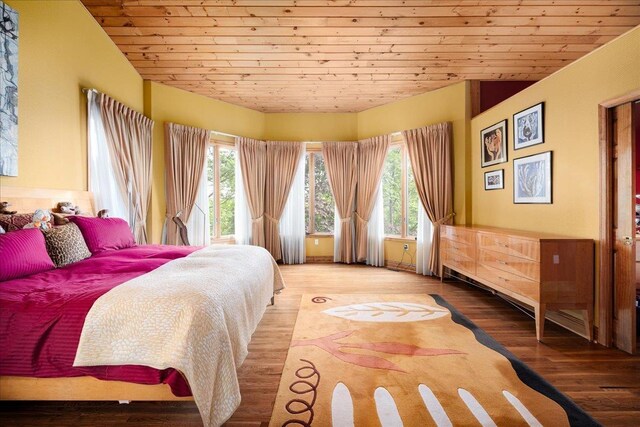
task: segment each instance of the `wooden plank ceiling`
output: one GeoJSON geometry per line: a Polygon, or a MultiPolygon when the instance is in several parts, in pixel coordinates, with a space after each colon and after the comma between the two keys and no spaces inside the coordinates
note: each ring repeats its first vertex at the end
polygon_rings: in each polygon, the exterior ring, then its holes
{"type": "Polygon", "coordinates": [[[465,80],[539,80],[632,28],[640,23],[640,0],[594,0],[572,1],[536,0],[444,0],[440,1],[394,0],[81,0],[91,13],[144,78],[264,112],[356,112],[465,80]]]}

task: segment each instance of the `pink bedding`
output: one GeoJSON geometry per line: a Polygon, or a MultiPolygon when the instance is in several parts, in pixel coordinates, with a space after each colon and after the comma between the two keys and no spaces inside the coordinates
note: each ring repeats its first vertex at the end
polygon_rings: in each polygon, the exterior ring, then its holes
{"type": "Polygon", "coordinates": [[[72,367],[85,317],[95,301],[109,290],[131,279],[153,270],[174,259],[186,256],[200,248],[194,247],[147,245],[118,250],[109,250],[68,266],[0,283],[0,376],[58,377],[91,376],[105,380],[116,380],[144,384],[168,383],[176,396],[187,396],[191,394],[187,383],[179,373],[172,369],[159,370],[143,366],[122,366],[72,367]]]}

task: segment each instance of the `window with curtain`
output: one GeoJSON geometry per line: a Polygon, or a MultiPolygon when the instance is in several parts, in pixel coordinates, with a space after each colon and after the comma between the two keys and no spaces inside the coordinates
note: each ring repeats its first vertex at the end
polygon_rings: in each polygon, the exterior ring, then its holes
{"type": "Polygon", "coordinates": [[[322,153],[318,152],[311,152],[306,154],[305,161],[305,204],[306,230],[307,234],[332,234],[334,230],[334,213],[335,206],[322,153]]]}
{"type": "Polygon", "coordinates": [[[208,148],[206,169],[207,175],[207,188],[209,228],[211,240],[230,239],[235,235],[235,219],[236,161],[236,147],[214,141],[208,148]]]}
{"type": "Polygon", "coordinates": [[[414,238],[417,234],[419,200],[416,186],[406,148],[404,144],[394,141],[388,152],[384,165],[382,180],[383,198],[384,231],[386,236],[406,238],[414,238]]]}

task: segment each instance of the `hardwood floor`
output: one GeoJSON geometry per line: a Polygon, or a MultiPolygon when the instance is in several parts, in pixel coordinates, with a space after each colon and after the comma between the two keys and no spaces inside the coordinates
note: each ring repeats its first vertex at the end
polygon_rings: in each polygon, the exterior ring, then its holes
{"type": "MultiPolygon", "coordinates": [[[[465,284],[451,281],[444,283],[410,273],[392,271],[379,268],[330,264],[309,264],[300,266],[283,266],[282,270],[287,287],[276,299],[276,306],[269,307],[251,342],[249,355],[238,372],[243,402],[227,425],[232,426],[267,426],[297,314],[300,298],[303,293],[325,294],[336,293],[429,293],[441,295],[468,317],[606,426],[637,426],[640,419],[640,358],[593,344],[565,330],[547,322],[544,345],[536,341],[534,320],[494,295],[465,284]]],[[[134,426],[167,425],[194,426],[201,425],[200,416],[192,402],[154,403],[133,402],[127,406],[111,402],[1,402],[0,406],[0,426],[50,425],[96,426],[107,425],[130,425],[134,426]]]]}

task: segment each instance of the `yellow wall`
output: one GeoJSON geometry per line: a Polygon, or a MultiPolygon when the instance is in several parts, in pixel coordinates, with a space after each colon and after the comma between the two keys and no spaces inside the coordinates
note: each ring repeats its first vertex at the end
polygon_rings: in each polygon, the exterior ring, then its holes
{"type": "Polygon", "coordinates": [[[470,117],[469,86],[468,82],[461,82],[444,88],[371,109],[358,113],[358,137],[362,139],[382,134],[405,130],[448,121],[453,123],[454,199],[455,222],[459,224],[470,223],[471,211],[471,193],[467,186],[468,180],[468,167],[470,156],[468,140],[469,138],[467,124],[470,117]]]}
{"type": "Polygon", "coordinates": [[[0,177],[0,185],[81,190],[87,189],[86,100],[80,88],[91,87],[107,93],[116,99],[139,111],[143,109],[142,79],[86,9],[78,2],[26,1],[7,0],[7,4],[19,12],[19,61],[18,118],[19,164],[18,177],[0,177]]]}
{"type": "Polygon", "coordinates": [[[356,113],[271,113],[266,115],[266,119],[265,132],[263,138],[269,140],[300,141],[353,141],[358,139],[358,125],[356,113]]]}
{"type": "Polygon", "coordinates": [[[570,236],[595,239],[599,238],[599,180],[598,103],[640,88],[640,26],[635,29],[476,117],[471,121],[472,141],[473,209],[473,223],[477,224],[547,232],[570,236]],[[553,183],[553,204],[513,205],[513,158],[549,151],[553,151],[552,169],[553,183]],[[513,114],[541,101],[545,102],[545,143],[516,151],[513,150],[513,114]],[[508,162],[483,169],[480,166],[480,130],[504,119],[508,119],[508,162]],[[505,172],[505,190],[483,191],[483,172],[503,168],[505,172]]]}
{"type": "Polygon", "coordinates": [[[151,239],[155,244],[160,242],[166,207],[165,191],[164,122],[172,122],[237,135],[255,138],[262,138],[265,126],[265,117],[263,113],[212,99],[154,82],[144,81],[144,96],[145,114],[155,121],[153,141],[153,182],[149,223],[151,239]]]}

